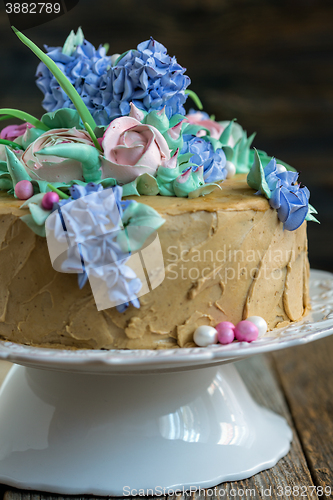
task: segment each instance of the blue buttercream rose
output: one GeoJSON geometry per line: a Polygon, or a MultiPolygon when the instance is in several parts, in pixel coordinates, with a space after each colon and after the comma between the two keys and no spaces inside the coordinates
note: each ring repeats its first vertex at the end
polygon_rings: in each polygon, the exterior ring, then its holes
{"type": "Polygon", "coordinates": [[[280,220],[284,224],[284,228],[291,231],[296,229],[303,223],[308,212],[310,194],[308,189],[297,182],[298,176],[298,172],[288,171],[281,166],[277,166],[275,159],[272,159],[264,169],[265,178],[268,186],[271,191],[271,197],[269,201],[271,207],[277,210],[278,216],[280,220]]]}
{"type": "Polygon", "coordinates": [[[180,154],[193,153],[193,154],[189,161],[193,164],[197,166],[203,165],[204,169],[204,179],[206,183],[210,183],[220,181],[226,179],[227,171],[225,168],[227,159],[223,150],[219,148],[215,151],[210,141],[190,134],[183,134],[183,145],[180,154]]]}

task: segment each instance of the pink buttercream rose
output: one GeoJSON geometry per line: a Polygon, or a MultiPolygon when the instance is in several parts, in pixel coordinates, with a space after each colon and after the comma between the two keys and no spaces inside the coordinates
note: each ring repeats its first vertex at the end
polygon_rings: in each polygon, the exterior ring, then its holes
{"type": "Polygon", "coordinates": [[[136,119],[131,117],[121,117],[112,121],[104,134],[102,144],[104,151],[104,159],[102,159],[103,178],[111,177],[116,178],[119,183],[127,183],[132,181],[145,172],[154,175],[160,165],[165,161],[170,159],[170,153],[168,145],[161,133],[153,126],[142,124],[136,119]]]}
{"type": "Polygon", "coordinates": [[[13,141],[24,134],[26,132],[27,128],[31,128],[33,127],[31,124],[27,123],[21,123],[23,124],[15,125],[10,125],[1,130],[0,134],[0,138],[6,140],[13,141]]]}
{"type": "Polygon", "coordinates": [[[93,143],[88,133],[84,130],[73,129],[53,129],[44,133],[29,146],[22,155],[21,160],[32,179],[40,179],[52,182],[69,182],[72,180],[84,180],[81,163],[77,160],[46,155],[38,155],[38,152],[45,148],[54,146],[63,143],[69,143],[84,144],[93,146],[93,143]]]}
{"type": "MultiPolygon", "coordinates": [[[[197,112],[188,114],[186,117],[187,121],[192,124],[201,126],[209,130],[211,137],[215,139],[219,139],[224,129],[224,127],[217,122],[211,119],[207,118],[205,114],[199,111],[197,112]]],[[[207,132],[204,130],[202,130],[197,133],[198,138],[207,135],[207,132]]]]}

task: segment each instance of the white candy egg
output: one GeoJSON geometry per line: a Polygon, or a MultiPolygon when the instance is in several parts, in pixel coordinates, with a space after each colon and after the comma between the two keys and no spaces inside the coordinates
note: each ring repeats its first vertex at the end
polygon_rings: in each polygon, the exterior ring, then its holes
{"type": "Polygon", "coordinates": [[[252,322],[258,329],[259,334],[258,336],[260,337],[264,335],[267,331],[267,324],[263,317],[257,316],[252,316],[247,318],[246,319],[246,320],[252,322]]]}
{"type": "Polygon", "coordinates": [[[276,164],[277,173],[281,173],[287,171],[286,167],[285,167],[281,164],[276,164]]]}
{"type": "Polygon", "coordinates": [[[236,172],[236,168],[234,164],[232,162],[228,161],[227,160],[225,167],[224,166],[225,170],[226,168],[227,174],[226,178],[228,179],[234,176],[236,172]]]}
{"type": "Polygon", "coordinates": [[[194,333],[193,339],[196,344],[200,347],[206,347],[210,345],[218,343],[217,342],[217,330],[214,328],[206,325],[202,325],[197,328],[194,333]]]}

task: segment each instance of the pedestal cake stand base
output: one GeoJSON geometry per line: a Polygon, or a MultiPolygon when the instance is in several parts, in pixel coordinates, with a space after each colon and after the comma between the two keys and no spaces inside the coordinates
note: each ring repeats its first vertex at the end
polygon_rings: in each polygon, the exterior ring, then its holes
{"type": "Polygon", "coordinates": [[[235,367],[231,364],[182,371],[153,371],[137,374],[98,374],[55,371],[17,366],[12,368],[1,390],[0,403],[0,481],[21,488],[47,491],[63,494],[126,495],[138,493],[158,494],[179,488],[189,489],[214,486],[223,481],[244,479],[273,465],[288,452],[292,435],[285,419],[256,404],[249,394],[235,367]]]}

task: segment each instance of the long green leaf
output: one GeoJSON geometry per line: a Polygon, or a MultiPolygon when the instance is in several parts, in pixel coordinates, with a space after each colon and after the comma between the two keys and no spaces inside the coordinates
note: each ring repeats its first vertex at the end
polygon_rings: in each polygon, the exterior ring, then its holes
{"type": "Polygon", "coordinates": [[[15,109],[7,108],[3,108],[1,109],[0,110],[0,115],[5,115],[5,117],[1,117],[0,120],[14,117],[29,123],[37,128],[47,131],[49,130],[49,127],[33,116],[25,112],[15,109]]]}
{"type": "Polygon", "coordinates": [[[52,59],[40,49],[28,38],[19,31],[13,26],[12,27],[13,31],[24,44],[44,63],[54,76],[61,87],[73,103],[81,118],[83,123],[88,123],[92,130],[95,130],[96,124],[91,114],[76,90],[52,59]]]}
{"type": "Polygon", "coordinates": [[[15,142],[3,139],[0,139],[0,144],[3,144],[12,147],[14,149],[19,149],[24,150],[24,148],[20,145],[15,142]]]}
{"type": "Polygon", "coordinates": [[[201,102],[201,101],[198,96],[194,91],[187,89],[186,91],[185,89],[185,94],[189,96],[193,101],[195,103],[199,110],[203,110],[203,106],[201,102]]]}

